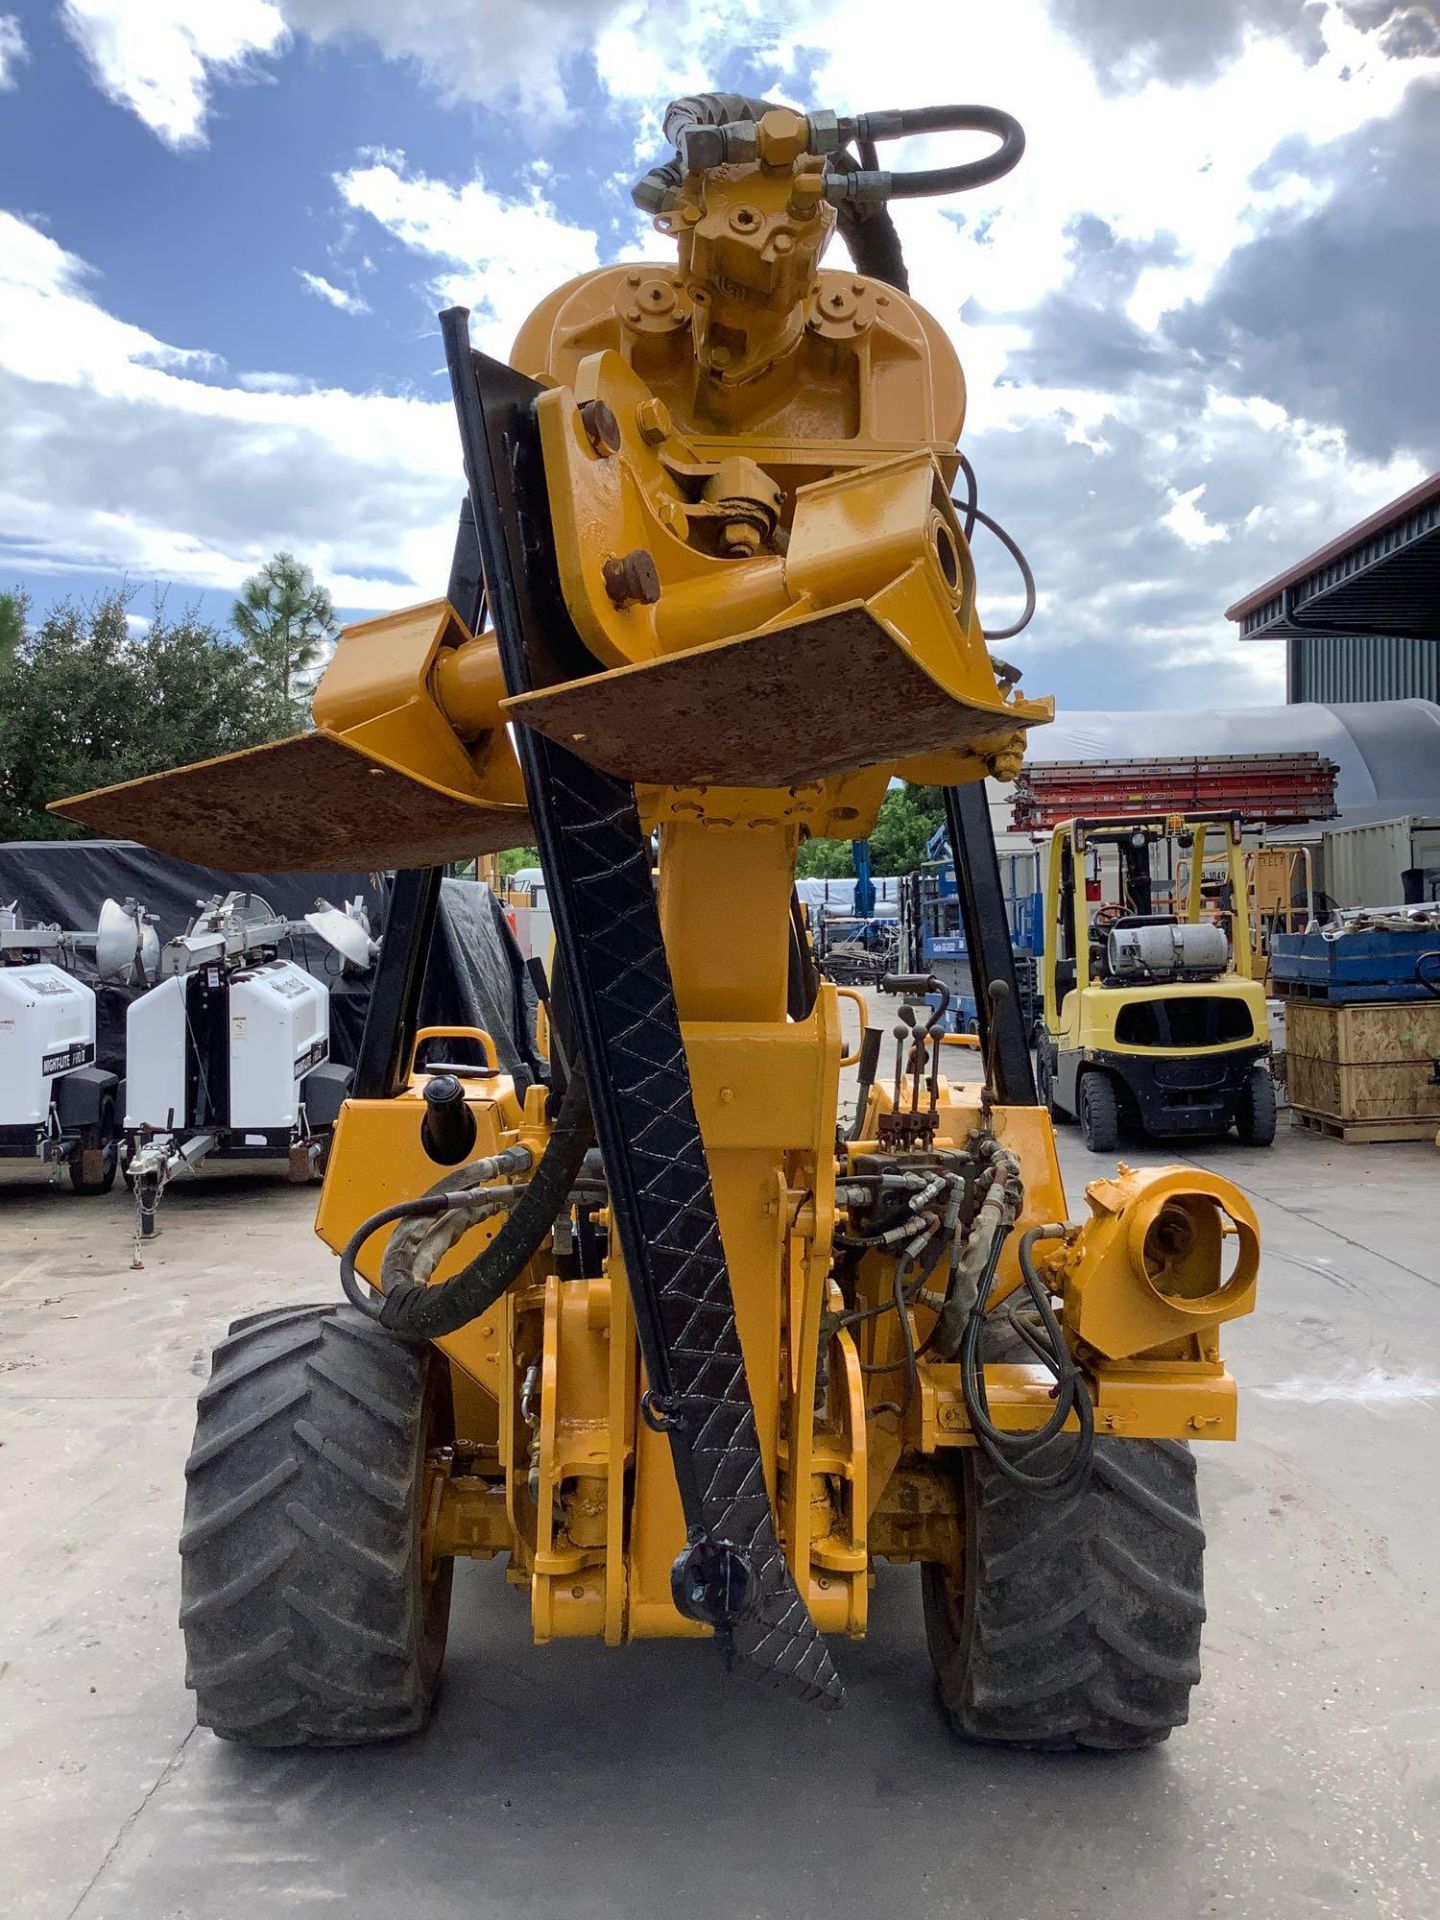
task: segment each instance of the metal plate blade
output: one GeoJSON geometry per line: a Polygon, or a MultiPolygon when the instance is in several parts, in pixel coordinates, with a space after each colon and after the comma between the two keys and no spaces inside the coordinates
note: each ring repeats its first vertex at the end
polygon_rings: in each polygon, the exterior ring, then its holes
{"type": "Polygon", "coordinates": [[[115,838],[131,839],[170,855],[219,869],[248,870],[258,856],[269,871],[406,867],[461,859],[525,844],[533,837],[523,808],[479,805],[402,772],[330,734],[316,731],[56,802],[50,809],[115,838]]]}
{"type": "Polygon", "coordinates": [[[982,708],[959,701],[930,675],[863,604],[829,610],[787,625],[518,696],[506,702],[506,712],[607,771],[630,782],[665,785],[790,786],[897,759],[938,751],[963,751],[1049,716],[1023,706],[982,708]],[[857,710],[867,715],[863,733],[854,727],[857,710]]]}

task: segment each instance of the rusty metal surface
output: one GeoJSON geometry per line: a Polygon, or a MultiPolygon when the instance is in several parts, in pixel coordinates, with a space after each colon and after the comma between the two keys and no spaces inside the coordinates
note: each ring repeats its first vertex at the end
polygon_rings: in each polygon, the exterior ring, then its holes
{"type": "Polygon", "coordinates": [[[439,864],[529,843],[534,835],[524,810],[478,805],[382,766],[330,734],[315,732],[56,802],[50,809],[110,837],[132,839],[172,856],[223,869],[288,871],[318,868],[386,868],[439,864]]]}
{"type": "Polygon", "coordinates": [[[736,786],[785,786],[921,753],[962,749],[1030,723],[1027,712],[966,707],[930,677],[864,607],[851,605],[772,632],[726,641],[517,697],[506,702],[506,712],[605,771],[632,782],[663,785],[720,782],[736,786]]]}

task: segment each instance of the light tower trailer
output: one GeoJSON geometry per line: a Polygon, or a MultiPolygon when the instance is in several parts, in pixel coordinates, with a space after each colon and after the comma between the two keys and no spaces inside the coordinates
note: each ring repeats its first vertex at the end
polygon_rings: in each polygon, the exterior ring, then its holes
{"type": "Polygon", "coordinates": [[[321,1169],[332,1126],[349,1083],[350,1069],[330,1062],[330,1009],[328,988],[278,951],[296,929],[256,894],[233,892],[204,902],[189,932],[170,941],[161,951],[159,983],[130,1006],[127,1017],[126,1178],[136,1195],[139,1233],[153,1235],[159,1201],[168,1180],[213,1157],[235,1160],[286,1159],[291,1180],[307,1180],[321,1169]]]}
{"type": "Polygon", "coordinates": [[[22,927],[16,907],[0,907],[0,1159],[48,1163],[55,1178],[64,1166],[76,1192],[95,1196],[109,1191],[115,1179],[118,1146],[116,1116],[122,1103],[122,1083],[116,1074],[96,1066],[96,993],[60,963],[73,958],[73,940],[57,926],[22,927]]]}

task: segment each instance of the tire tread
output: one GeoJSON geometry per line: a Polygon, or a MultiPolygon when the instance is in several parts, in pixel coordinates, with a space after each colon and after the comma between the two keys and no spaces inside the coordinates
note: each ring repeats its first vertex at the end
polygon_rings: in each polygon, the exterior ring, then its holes
{"type": "Polygon", "coordinates": [[[1089,1486],[1059,1503],[1016,1488],[978,1450],[965,1457],[970,1598],[961,1615],[948,1568],[925,1567],[926,1625],[941,1698],[957,1733],[968,1739],[1050,1751],[1123,1751],[1154,1745],[1187,1720],[1190,1691],[1200,1680],[1204,1533],[1199,1520],[1193,1460],[1181,1443],[1097,1438],[1089,1486]]]}
{"type": "Polygon", "coordinates": [[[398,1346],[348,1307],[325,1306],[246,1316],[214,1350],[211,1378],[199,1396],[182,1534],[182,1624],[187,1648],[187,1683],[196,1693],[197,1720],[224,1738],[259,1747],[334,1746],[404,1735],[425,1723],[438,1679],[448,1597],[448,1566],[427,1621],[419,1576],[418,1548],[427,1370],[445,1364],[429,1349],[398,1346]]]}

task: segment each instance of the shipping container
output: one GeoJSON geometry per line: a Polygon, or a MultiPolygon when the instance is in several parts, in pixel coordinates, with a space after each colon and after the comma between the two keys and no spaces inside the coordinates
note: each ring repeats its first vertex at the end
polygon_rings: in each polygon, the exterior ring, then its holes
{"type": "Polygon", "coordinates": [[[1373,823],[1325,830],[1322,839],[1322,886],[1336,907],[1378,907],[1440,899],[1440,818],[1409,815],[1373,823]]]}

